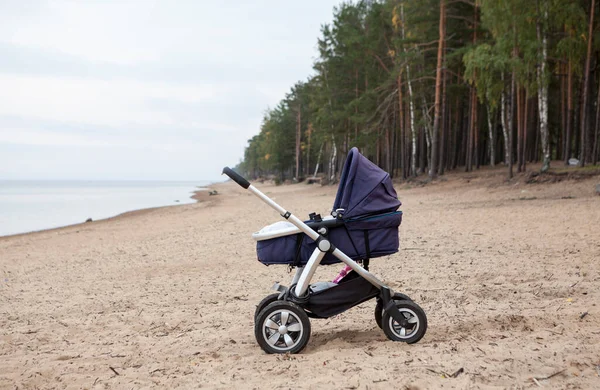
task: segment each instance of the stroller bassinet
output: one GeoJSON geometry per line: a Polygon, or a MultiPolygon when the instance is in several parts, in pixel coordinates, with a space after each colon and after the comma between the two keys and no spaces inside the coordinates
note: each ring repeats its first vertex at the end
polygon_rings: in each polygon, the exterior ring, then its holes
{"type": "MultiPolygon", "coordinates": [[[[329,239],[331,243],[341,250],[354,260],[364,260],[392,254],[398,251],[399,243],[398,230],[403,214],[397,210],[401,204],[393,187],[389,174],[360,154],[357,148],[353,148],[349,153],[344,165],[340,182],[333,206],[332,216],[323,219],[313,214],[310,221],[306,221],[307,225],[329,239]]],[[[265,265],[280,264],[299,266],[305,265],[317,246],[316,242],[307,237],[291,223],[281,222],[262,229],[253,235],[257,243],[258,260],[265,265]]],[[[329,252],[321,262],[322,266],[341,262],[329,252]]]]}

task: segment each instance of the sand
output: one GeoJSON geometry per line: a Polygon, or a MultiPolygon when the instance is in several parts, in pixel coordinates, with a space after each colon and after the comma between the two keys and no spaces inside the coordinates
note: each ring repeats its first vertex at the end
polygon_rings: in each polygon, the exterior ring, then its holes
{"type": "MultiPolygon", "coordinates": [[[[308,346],[300,355],[265,355],[254,340],[252,312],[274,281],[290,282],[286,266],[266,267],[257,262],[251,233],[280,218],[274,211],[232,183],[217,186],[220,196],[202,196],[199,203],[132,213],[122,217],[55,230],[0,239],[0,389],[59,388],[293,388],[537,388],[532,378],[554,377],[537,380],[542,386],[556,388],[600,388],[600,197],[593,193],[599,178],[548,184],[525,185],[522,177],[509,184],[498,174],[483,171],[479,174],[455,174],[427,186],[396,185],[405,215],[401,229],[401,250],[397,254],[371,261],[371,270],[396,290],[408,294],[426,310],[430,329],[420,343],[411,345],[389,341],[373,321],[374,300],[332,318],[312,321],[312,335],[308,346]]],[[[336,188],[301,184],[277,187],[265,184],[258,187],[300,217],[314,211],[325,214],[332,203],[336,188]]],[[[340,266],[321,267],[317,276],[322,280],[332,279],[340,266]]]]}

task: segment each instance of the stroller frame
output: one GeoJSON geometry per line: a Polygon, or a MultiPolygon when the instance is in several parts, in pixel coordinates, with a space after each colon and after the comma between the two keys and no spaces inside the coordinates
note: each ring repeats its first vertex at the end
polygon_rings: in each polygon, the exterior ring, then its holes
{"type": "Polygon", "coordinates": [[[307,345],[310,334],[310,322],[302,316],[322,318],[306,312],[302,305],[302,298],[308,298],[312,279],[317,268],[326,254],[330,253],[378,290],[378,294],[370,296],[356,304],[377,296],[377,304],[375,315],[377,323],[384,331],[387,337],[394,341],[402,341],[410,344],[419,341],[425,333],[427,321],[423,310],[406,295],[394,292],[391,288],[335,246],[324,236],[270,198],[229,167],[225,167],[222,172],[243,188],[249,191],[275,210],[304,234],[318,244],[305,266],[298,266],[292,280],[290,289],[277,283],[272,287],[279,293],[268,296],[258,305],[255,315],[255,335],[260,346],[266,353],[298,353],[307,345]],[[271,338],[264,334],[265,323],[273,329],[279,326],[271,338]],[[412,334],[408,338],[407,329],[417,323],[417,334],[412,334]],[[297,340],[291,340],[289,334],[300,333],[297,340]],[[302,332],[294,330],[304,326],[302,332]],[[277,336],[275,343],[270,342],[277,336]]]}

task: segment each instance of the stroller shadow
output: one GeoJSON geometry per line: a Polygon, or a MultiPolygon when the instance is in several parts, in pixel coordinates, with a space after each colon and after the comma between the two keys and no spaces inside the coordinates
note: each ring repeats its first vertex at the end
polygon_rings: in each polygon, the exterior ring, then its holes
{"type": "Polygon", "coordinates": [[[347,347],[359,347],[363,345],[368,345],[374,342],[385,342],[387,339],[382,330],[376,327],[371,329],[351,330],[343,330],[341,331],[333,329],[328,331],[313,332],[310,342],[307,349],[304,353],[310,353],[347,347]]]}

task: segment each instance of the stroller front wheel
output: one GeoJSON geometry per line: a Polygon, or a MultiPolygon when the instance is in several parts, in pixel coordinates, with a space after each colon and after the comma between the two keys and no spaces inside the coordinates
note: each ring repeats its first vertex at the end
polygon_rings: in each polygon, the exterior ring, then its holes
{"type": "Polygon", "coordinates": [[[407,300],[395,301],[396,306],[405,320],[400,323],[397,321],[386,312],[383,313],[382,322],[382,328],[389,340],[405,342],[409,344],[416,343],[424,336],[427,329],[427,319],[425,314],[421,307],[414,302],[407,300]]]}
{"type": "Polygon", "coordinates": [[[254,317],[256,323],[256,319],[260,313],[265,307],[274,302],[278,300],[280,293],[274,293],[267,296],[260,301],[255,310],[254,317]]]}
{"type": "Polygon", "coordinates": [[[309,318],[305,311],[297,305],[291,302],[285,301],[276,301],[267,305],[258,315],[255,320],[255,337],[260,347],[267,353],[271,354],[276,353],[280,354],[287,353],[295,354],[303,350],[309,341],[311,329],[309,318]]]}
{"type": "MultiPolygon", "coordinates": [[[[382,328],[383,306],[383,301],[379,298],[378,297],[377,301],[374,314],[375,318],[375,320],[379,328],[382,328]]],[[[404,294],[400,293],[394,293],[393,300],[396,301],[401,301],[405,300],[412,301],[412,299],[408,296],[404,294]]]]}

